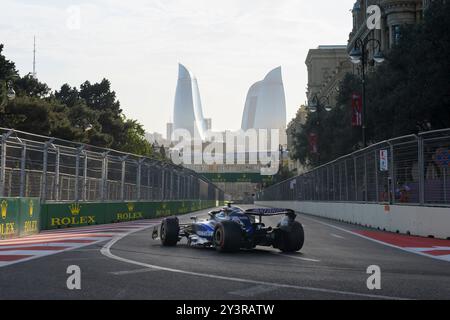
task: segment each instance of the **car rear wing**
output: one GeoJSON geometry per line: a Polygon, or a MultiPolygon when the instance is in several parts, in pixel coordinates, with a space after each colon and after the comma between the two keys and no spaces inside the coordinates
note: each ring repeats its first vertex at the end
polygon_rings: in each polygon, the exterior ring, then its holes
{"type": "Polygon", "coordinates": [[[289,209],[271,208],[255,208],[251,209],[248,209],[244,211],[245,214],[262,217],[266,217],[280,215],[286,215],[293,219],[295,219],[296,215],[294,210],[289,209]]]}

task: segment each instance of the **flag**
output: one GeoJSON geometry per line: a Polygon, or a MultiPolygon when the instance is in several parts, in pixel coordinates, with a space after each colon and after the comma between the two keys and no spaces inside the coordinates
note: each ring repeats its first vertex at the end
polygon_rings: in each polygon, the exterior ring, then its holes
{"type": "Polygon", "coordinates": [[[362,99],[361,95],[355,93],[353,94],[352,95],[352,125],[353,127],[357,127],[362,126],[362,99]]]}
{"type": "Polygon", "coordinates": [[[317,141],[318,143],[318,138],[317,134],[313,133],[310,133],[309,136],[309,142],[310,152],[313,154],[317,154],[318,152],[318,148],[317,141]]]}

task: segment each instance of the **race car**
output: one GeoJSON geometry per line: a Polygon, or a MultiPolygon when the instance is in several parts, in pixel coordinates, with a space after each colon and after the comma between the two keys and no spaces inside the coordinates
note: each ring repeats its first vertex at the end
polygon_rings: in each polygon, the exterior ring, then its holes
{"type": "Polygon", "coordinates": [[[175,246],[182,238],[186,238],[189,246],[196,247],[214,247],[220,252],[235,252],[241,249],[252,249],[258,246],[272,246],[284,252],[295,252],[302,249],[304,242],[304,232],[302,224],[294,219],[297,217],[293,210],[285,209],[271,209],[261,208],[244,210],[238,207],[229,205],[221,209],[209,212],[209,219],[200,220],[196,217],[192,217],[193,223],[187,224],[180,224],[178,217],[170,217],[163,219],[160,227],[155,227],[153,231],[152,238],[157,240],[159,232],[159,237],[163,246],[175,246]],[[276,215],[285,215],[275,227],[266,227],[262,221],[263,217],[275,216],[276,215]]]}

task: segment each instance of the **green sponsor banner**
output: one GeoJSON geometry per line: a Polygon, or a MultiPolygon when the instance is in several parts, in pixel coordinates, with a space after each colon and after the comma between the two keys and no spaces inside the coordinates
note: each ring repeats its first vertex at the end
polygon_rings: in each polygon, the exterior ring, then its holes
{"type": "Polygon", "coordinates": [[[202,175],[209,180],[214,183],[218,183],[222,182],[223,183],[227,182],[232,183],[240,182],[247,183],[267,183],[272,181],[273,176],[264,176],[259,173],[202,173],[202,175]]]}
{"type": "Polygon", "coordinates": [[[107,207],[105,203],[54,203],[50,204],[48,203],[42,205],[41,210],[43,212],[42,217],[45,218],[41,220],[41,229],[52,229],[85,226],[105,223],[105,214],[107,210],[107,207]]]}
{"type": "Polygon", "coordinates": [[[0,198],[0,239],[7,239],[17,237],[19,236],[19,221],[20,203],[19,199],[15,198],[0,198]]]}
{"type": "Polygon", "coordinates": [[[220,202],[212,201],[202,201],[175,201],[153,202],[116,202],[94,203],[49,203],[42,205],[41,229],[52,229],[85,226],[99,224],[125,222],[146,219],[159,218],[176,215],[180,215],[216,206],[220,202]]]}
{"type": "Polygon", "coordinates": [[[40,230],[40,202],[38,198],[0,198],[0,239],[6,239],[37,234],[40,230]]]}
{"type": "Polygon", "coordinates": [[[107,209],[105,213],[105,223],[114,223],[131,221],[145,219],[151,217],[145,214],[144,209],[143,203],[139,202],[123,202],[119,203],[109,203],[105,205],[107,209]]]}
{"type": "Polygon", "coordinates": [[[21,198],[18,200],[20,204],[19,217],[19,236],[27,236],[39,233],[40,229],[41,209],[40,202],[40,198],[21,198]]]}

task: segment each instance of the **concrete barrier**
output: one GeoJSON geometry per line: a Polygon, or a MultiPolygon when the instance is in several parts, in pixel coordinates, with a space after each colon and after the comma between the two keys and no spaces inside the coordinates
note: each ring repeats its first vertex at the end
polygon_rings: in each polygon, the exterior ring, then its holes
{"type": "Polygon", "coordinates": [[[257,201],[255,205],[262,206],[288,208],[300,212],[308,214],[346,222],[388,231],[427,237],[431,236],[437,238],[450,239],[450,208],[440,207],[408,206],[372,204],[329,202],[277,201],[257,201]]]}

